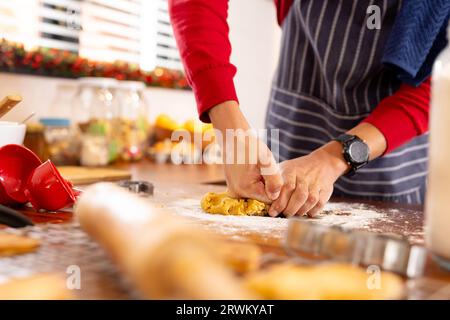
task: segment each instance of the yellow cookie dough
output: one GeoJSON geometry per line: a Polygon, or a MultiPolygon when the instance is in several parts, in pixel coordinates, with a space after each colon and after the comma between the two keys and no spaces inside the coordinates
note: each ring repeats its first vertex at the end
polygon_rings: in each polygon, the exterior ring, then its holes
{"type": "Polygon", "coordinates": [[[247,272],[256,271],[260,266],[263,253],[260,247],[254,244],[238,242],[223,241],[215,247],[216,251],[222,258],[227,266],[237,273],[242,274],[247,272]]]}
{"type": "Polygon", "coordinates": [[[262,216],[267,215],[268,211],[268,205],[256,200],[252,199],[237,199],[230,197],[226,191],[221,193],[207,193],[201,201],[201,206],[204,211],[208,213],[214,214],[231,215],[243,215],[262,216]]]}
{"type": "Polygon", "coordinates": [[[41,274],[19,279],[14,279],[6,283],[0,285],[0,300],[64,300],[73,299],[74,297],[69,289],[67,289],[65,278],[59,275],[53,274],[41,274]]]}
{"type": "Polygon", "coordinates": [[[404,287],[402,279],[398,276],[392,273],[384,272],[379,272],[379,282],[373,280],[374,275],[367,273],[364,269],[345,264],[328,264],[316,266],[301,266],[289,264],[279,264],[273,266],[267,270],[258,271],[251,273],[245,277],[244,282],[247,288],[260,295],[265,299],[320,300],[364,300],[397,299],[402,298],[404,287]]]}
{"type": "Polygon", "coordinates": [[[38,248],[40,244],[38,240],[22,236],[11,234],[4,233],[0,233],[0,257],[10,256],[32,252],[38,248]]]}

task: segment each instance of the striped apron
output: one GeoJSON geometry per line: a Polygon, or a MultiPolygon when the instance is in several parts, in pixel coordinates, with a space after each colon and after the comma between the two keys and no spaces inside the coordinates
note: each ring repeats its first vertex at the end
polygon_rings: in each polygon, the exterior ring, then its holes
{"type": "MultiPolygon", "coordinates": [[[[283,24],[282,47],[279,64],[271,92],[266,123],[267,129],[279,129],[279,140],[268,141],[272,148],[276,146],[281,161],[306,155],[353,127],[370,114],[382,99],[390,95],[399,88],[400,83],[392,72],[384,67],[381,63],[384,45],[401,6],[400,0],[360,0],[356,1],[338,0],[319,1],[311,0],[295,0],[283,24]],[[381,29],[368,29],[366,22],[368,16],[367,11],[370,4],[379,6],[381,14],[381,29]]],[[[428,139],[426,135],[422,135],[390,153],[371,162],[352,177],[343,176],[335,183],[334,196],[407,203],[423,203],[426,184],[428,139]]]]}

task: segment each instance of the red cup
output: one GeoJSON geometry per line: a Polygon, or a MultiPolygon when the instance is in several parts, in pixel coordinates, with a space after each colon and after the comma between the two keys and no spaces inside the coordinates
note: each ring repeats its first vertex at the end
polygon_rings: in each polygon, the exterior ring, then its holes
{"type": "Polygon", "coordinates": [[[40,159],[30,150],[20,145],[15,145],[11,144],[0,148],[0,204],[13,206],[26,203],[28,200],[25,193],[26,185],[30,175],[41,163],[40,159]]]}
{"type": "Polygon", "coordinates": [[[0,204],[8,206],[13,206],[19,204],[13,199],[12,199],[6,191],[1,180],[0,181],[0,204]]]}
{"type": "Polygon", "coordinates": [[[74,204],[76,200],[76,197],[72,189],[71,184],[66,181],[60,174],[52,162],[48,160],[34,170],[28,181],[26,193],[27,193],[28,199],[36,210],[46,209],[44,210],[55,211],[68,207],[74,204]]]}

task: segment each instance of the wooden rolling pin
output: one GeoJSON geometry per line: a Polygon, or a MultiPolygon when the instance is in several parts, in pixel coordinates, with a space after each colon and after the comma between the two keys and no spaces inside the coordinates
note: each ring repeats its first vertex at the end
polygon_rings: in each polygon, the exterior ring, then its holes
{"type": "Polygon", "coordinates": [[[12,109],[19,103],[22,101],[22,97],[18,95],[8,95],[0,101],[0,118],[2,117],[12,109]]]}
{"type": "Polygon", "coordinates": [[[233,273],[225,265],[223,259],[214,253],[215,240],[166,209],[157,207],[150,202],[108,183],[101,183],[87,188],[79,200],[74,213],[78,218],[83,229],[104,247],[123,273],[141,293],[144,298],[153,299],[251,299],[255,297],[244,288],[233,273]]]}

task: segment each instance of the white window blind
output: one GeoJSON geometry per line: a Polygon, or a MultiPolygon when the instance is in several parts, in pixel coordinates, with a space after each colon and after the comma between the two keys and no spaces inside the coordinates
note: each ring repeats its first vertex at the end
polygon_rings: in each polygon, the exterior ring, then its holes
{"type": "Polygon", "coordinates": [[[31,48],[35,46],[39,37],[36,27],[38,22],[36,13],[38,8],[38,0],[17,0],[13,1],[9,0],[0,0],[0,33],[1,37],[11,41],[22,43],[28,48],[31,48]],[[27,7],[27,11],[23,9],[27,7]]]}
{"type": "Polygon", "coordinates": [[[39,38],[36,45],[43,47],[47,47],[77,52],[79,51],[79,41],[82,3],[78,0],[39,0],[40,5],[38,13],[38,26],[39,38]]]}
{"type": "Polygon", "coordinates": [[[170,23],[167,0],[13,0],[0,0],[0,35],[9,40],[23,43],[28,48],[33,48],[38,46],[71,51],[92,60],[113,62],[118,60],[138,64],[145,70],[151,70],[157,67],[161,67],[178,70],[183,70],[182,66],[170,23]]]}
{"type": "Polygon", "coordinates": [[[140,63],[140,42],[142,10],[142,0],[84,0],[82,10],[82,30],[80,36],[80,55],[92,59],[106,61],[114,61],[118,60],[136,63],[140,63]]]}
{"type": "Polygon", "coordinates": [[[170,69],[181,70],[183,69],[180,59],[180,57],[174,37],[172,28],[170,22],[168,11],[168,4],[167,0],[152,0],[157,2],[156,9],[156,66],[168,68],[170,69]]]}
{"type": "Polygon", "coordinates": [[[14,5],[11,1],[5,0],[0,0],[0,22],[1,20],[0,31],[3,37],[11,39],[9,40],[14,40],[18,38],[20,34],[20,24],[18,23],[17,16],[18,13],[14,5]]]}

